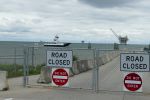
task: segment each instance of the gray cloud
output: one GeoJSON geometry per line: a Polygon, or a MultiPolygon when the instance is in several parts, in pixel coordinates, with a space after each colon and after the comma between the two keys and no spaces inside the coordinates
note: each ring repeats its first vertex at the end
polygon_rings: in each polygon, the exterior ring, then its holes
{"type": "MultiPolygon", "coordinates": [[[[21,18],[15,19],[17,18],[12,18],[15,16],[13,14],[13,17],[12,16],[7,18],[8,17],[4,17],[0,18],[1,23],[0,24],[0,32],[11,32],[9,33],[14,32],[18,33],[21,32],[31,32],[31,26],[28,25],[29,23],[25,21],[28,21],[23,19],[25,18],[19,19],[21,18]]],[[[30,23],[31,25],[31,22],[34,23],[36,23],[36,20],[30,21],[30,23]]]]}
{"type": "Polygon", "coordinates": [[[108,8],[117,7],[121,7],[134,2],[138,0],[78,0],[84,3],[89,4],[89,5],[101,8],[108,8]]]}
{"type": "Polygon", "coordinates": [[[4,27],[5,26],[0,26],[0,32],[17,32],[15,33],[22,32],[31,32],[31,28],[26,26],[21,25],[17,26],[19,25],[12,25],[14,26],[10,26],[4,27]]]}

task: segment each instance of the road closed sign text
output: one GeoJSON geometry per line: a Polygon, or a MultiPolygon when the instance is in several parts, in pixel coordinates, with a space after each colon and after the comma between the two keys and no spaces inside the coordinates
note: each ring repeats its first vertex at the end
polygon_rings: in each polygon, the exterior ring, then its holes
{"type": "Polygon", "coordinates": [[[47,51],[47,66],[54,67],[72,67],[72,51],[47,51]]]}
{"type": "Polygon", "coordinates": [[[122,71],[126,71],[141,72],[149,72],[150,71],[149,62],[149,55],[148,54],[144,54],[136,53],[138,54],[132,53],[122,53],[120,56],[120,70],[122,71]]]}

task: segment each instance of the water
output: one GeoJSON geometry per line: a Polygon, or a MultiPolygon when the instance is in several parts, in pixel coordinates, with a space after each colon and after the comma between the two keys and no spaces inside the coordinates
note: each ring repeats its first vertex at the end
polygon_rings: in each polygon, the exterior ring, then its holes
{"type": "MultiPolygon", "coordinates": [[[[36,65],[46,63],[46,49],[48,48],[43,47],[44,42],[15,42],[5,41],[1,41],[0,44],[0,64],[23,64],[24,62],[24,60],[19,58],[20,59],[14,59],[14,57],[23,57],[25,47],[29,47],[28,49],[29,53],[28,57],[28,61],[30,65],[36,65]]],[[[90,43],[92,44],[86,43],[71,43],[68,48],[77,49],[86,49],[88,50],[73,50],[73,55],[78,57],[78,59],[93,59],[93,51],[87,49],[90,47],[93,49],[108,50],[113,50],[114,48],[114,44],[98,44],[90,43]]],[[[138,50],[142,50],[146,45],[128,44],[129,45],[119,45],[119,48],[122,49],[138,50]]],[[[104,54],[104,52],[100,52],[100,54],[104,54]]]]}

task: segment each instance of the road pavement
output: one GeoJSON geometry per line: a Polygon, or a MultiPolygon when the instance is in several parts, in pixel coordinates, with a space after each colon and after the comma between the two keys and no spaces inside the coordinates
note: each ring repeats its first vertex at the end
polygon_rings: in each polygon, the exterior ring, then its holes
{"type": "Polygon", "coordinates": [[[22,77],[19,78],[9,79],[10,89],[11,90],[7,91],[0,92],[0,100],[150,100],[150,74],[148,73],[142,73],[143,75],[143,93],[137,93],[123,92],[123,72],[120,71],[119,62],[119,56],[112,61],[104,65],[99,68],[99,92],[97,93],[92,90],[92,70],[74,76],[70,78],[70,88],[59,88],[47,87],[47,85],[41,86],[37,86],[36,81],[38,77],[38,75],[30,77],[29,83],[32,84],[31,87],[25,88],[22,87],[22,77]]]}

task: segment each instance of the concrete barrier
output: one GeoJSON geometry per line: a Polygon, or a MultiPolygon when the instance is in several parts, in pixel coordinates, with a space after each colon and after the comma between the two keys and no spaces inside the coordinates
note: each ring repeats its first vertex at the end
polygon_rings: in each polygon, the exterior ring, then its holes
{"type": "Polygon", "coordinates": [[[72,71],[74,75],[76,75],[80,73],[77,65],[77,61],[74,61],[73,64],[72,71]]]}
{"type": "Polygon", "coordinates": [[[50,76],[51,72],[51,68],[49,67],[44,66],[44,67],[41,68],[41,71],[40,76],[37,81],[37,83],[50,83],[51,81],[51,77],[50,76]]]}
{"type": "Polygon", "coordinates": [[[106,62],[107,63],[108,58],[107,60],[106,55],[104,55],[100,58],[102,58],[102,64],[103,66],[106,62]]]}
{"type": "Polygon", "coordinates": [[[8,90],[9,88],[7,77],[7,71],[0,71],[0,91],[8,90]]]}
{"type": "Polygon", "coordinates": [[[100,66],[104,64],[104,62],[101,56],[100,58],[99,56],[98,60],[97,64],[98,62],[98,66],[100,66]]]}
{"type": "Polygon", "coordinates": [[[79,60],[81,61],[77,61],[77,66],[80,73],[84,72],[88,70],[88,60],[79,60]]]}
{"type": "Polygon", "coordinates": [[[75,76],[74,75],[74,73],[72,68],[70,68],[69,73],[69,77],[75,76]]]}
{"type": "Polygon", "coordinates": [[[87,60],[88,65],[88,69],[90,69],[94,68],[94,60],[87,60]]]}

